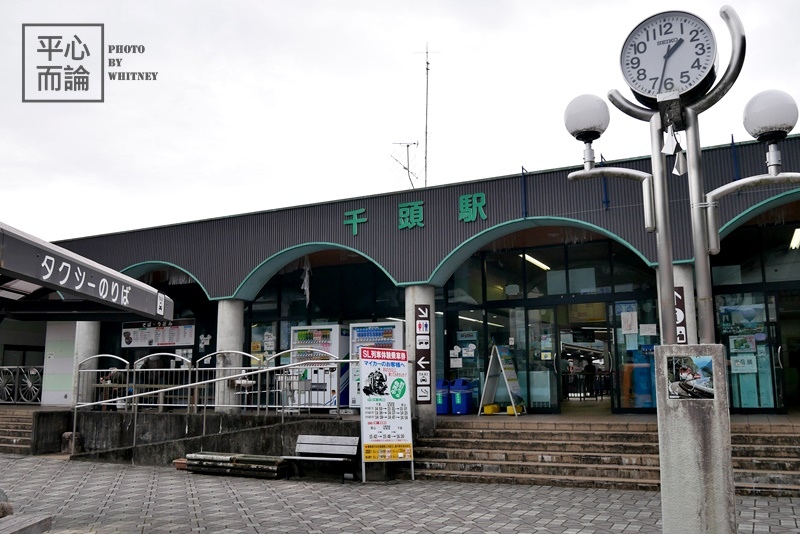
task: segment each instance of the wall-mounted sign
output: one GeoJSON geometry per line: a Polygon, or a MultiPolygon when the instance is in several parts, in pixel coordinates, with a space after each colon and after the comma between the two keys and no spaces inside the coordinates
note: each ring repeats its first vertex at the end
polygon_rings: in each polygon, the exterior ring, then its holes
{"type": "Polygon", "coordinates": [[[195,319],[178,319],[171,321],[152,321],[123,323],[121,344],[122,348],[160,347],[183,346],[193,346],[195,342],[195,319]]]}
{"type": "Polygon", "coordinates": [[[415,316],[415,352],[416,374],[415,399],[417,404],[430,404],[432,399],[431,382],[431,350],[430,346],[431,332],[430,307],[429,305],[414,304],[415,316]]]}

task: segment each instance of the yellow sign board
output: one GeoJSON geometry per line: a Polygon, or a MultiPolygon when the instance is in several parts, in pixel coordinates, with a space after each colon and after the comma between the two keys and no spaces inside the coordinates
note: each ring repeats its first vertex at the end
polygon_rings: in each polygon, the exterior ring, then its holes
{"type": "Polygon", "coordinates": [[[412,443],[383,443],[365,444],[363,448],[363,458],[365,462],[409,461],[413,460],[413,450],[412,443]]]}

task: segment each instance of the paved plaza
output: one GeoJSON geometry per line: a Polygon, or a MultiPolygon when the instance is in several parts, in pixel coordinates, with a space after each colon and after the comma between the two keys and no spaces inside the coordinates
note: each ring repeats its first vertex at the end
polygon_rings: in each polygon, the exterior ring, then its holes
{"type": "MultiPolygon", "coordinates": [[[[69,461],[61,457],[0,455],[0,488],[6,491],[18,514],[41,513],[54,516],[52,533],[259,533],[264,532],[297,533],[566,533],[660,533],[660,494],[648,492],[415,481],[339,483],[335,480],[266,480],[193,474],[168,467],[149,467],[69,461]]],[[[739,532],[800,532],[800,499],[739,497],[737,501],[739,532]]]]}

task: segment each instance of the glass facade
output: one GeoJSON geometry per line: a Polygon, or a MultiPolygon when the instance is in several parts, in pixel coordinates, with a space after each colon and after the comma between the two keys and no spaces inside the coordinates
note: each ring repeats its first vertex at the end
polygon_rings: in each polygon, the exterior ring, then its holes
{"type": "Polygon", "coordinates": [[[800,301],[800,251],[789,246],[798,224],[750,225],[738,228],[723,240],[720,254],[712,257],[712,277],[715,290],[716,323],[719,341],[726,348],[731,410],[735,412],[783,412],[792,407],[800,406],[800,301]]]}
{"type": "MultiPolygon", "coordinates": [[[[472,393],[472,408],[477,412],[482,397],[491,350],[494,345],[507,346],[526,407],[529,411],[559,412],[563,402],[584,399],[588,396],[611,397],[612,409],[622,411],[655,410],[653,347],[658,341],[658,317],[655,272],[625,247],[609,240],[599,240],[587,243],[478,252],[461,266],[446,285],[445,358],[437,370],[438,378],[468,386],[472,393]]],[[[493,398],[484,401],[501,405],[511,403],[506,388],[498,388],[493,398]]]]}

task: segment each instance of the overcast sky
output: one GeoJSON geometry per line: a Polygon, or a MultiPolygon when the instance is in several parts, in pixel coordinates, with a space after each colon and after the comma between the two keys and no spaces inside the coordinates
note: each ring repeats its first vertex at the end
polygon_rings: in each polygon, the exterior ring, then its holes
{"type": "MultiPolygon", "coordinates": [[[[529,171],[581,165],[583,147],[564,130],[563,113],[571,98],[588,92],[603,97],[613,88],[632,98],[619,69],[620,48],[628,33],[647,16],[670,9],[691,11],[711,25],[718,41],[720,74],[728,65],[731,38],[718,12],[723,3],[700,0],[665,3],[614,0],[512,1],[427,0],[423,1],[264,0],[260,1],[161,0],[71,1],[4,0],[0,6],[1,71],[0,81],[0,221],[46,240],[72,238],[409,189],[406,144],[414,188],[425,186],[426,45],[430,51],[427,185],[434,186],[529,171]],[[118,72],[158,72],[156,81],[109,81],[107,69],[104,103],[22,103],[22,23],[104,23],[106,45],[143,44],[145,54],[112,56],[124,59],[118,72]]],[[[799,33],[800,3],[795,0],[741,0],[731,4],[742,20],[747,37],[747,56],[740,78],[725,98],[699,118],[703,146],[750,140],[742,125],[742,111],[750,97],[772,87],[800,98],[799,33]]],[[[611,106],[611,125],[594,149],[610,160],[649,154],[648,125],[624,115],[611,106]]]]}

